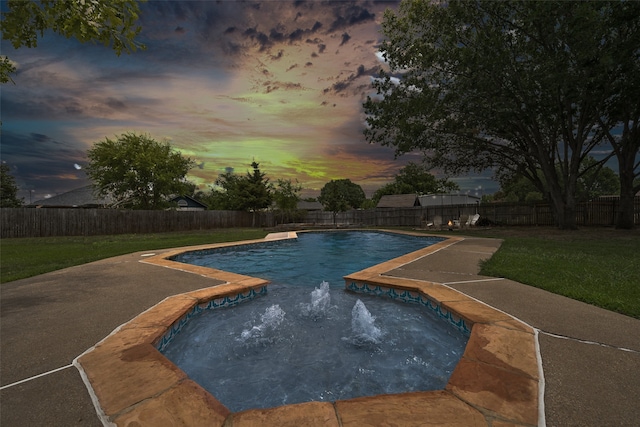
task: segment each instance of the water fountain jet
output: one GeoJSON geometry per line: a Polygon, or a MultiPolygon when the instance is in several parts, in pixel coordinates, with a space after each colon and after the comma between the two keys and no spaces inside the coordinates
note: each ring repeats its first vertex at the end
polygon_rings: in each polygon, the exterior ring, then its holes
{"type": "Polygon", "coordinates": [[[327,281],[323,281],[319,288],[315,288],[311,293],[311,303],[301,303],[300,305],[303,315],[307,316],[315,320],[319,320],[320,318],[325,317],[329,314],[329,310],[332,309],[329,283],[327,281]]]}
{"type": "Polygon", "coordinates": [[[346,340],[358,346],[375,344],[379,344],[383,334],[382,330],[375,325],[376,317],[371,314],[362,301],[359,298],[354,305],[351,314],[351,327],[353,335],[346,340]]]}

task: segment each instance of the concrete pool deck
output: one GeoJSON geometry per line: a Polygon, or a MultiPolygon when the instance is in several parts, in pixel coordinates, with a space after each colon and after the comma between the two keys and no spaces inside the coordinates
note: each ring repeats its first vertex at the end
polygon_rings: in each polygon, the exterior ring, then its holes
{"type": "MultiPolygon", "coordinates": [[[[110,259],[5,284],[0,288],[1,318],[1,390],[0,425],[5,426],[44,425],[48,426],[101,425],[89,395],[77,369],[72,364],[74,359],[108,335],[115,329],[169,296],[217,285],[220,281],[186,272],[141,263],[147,253],[138,253],[110,259]]],[[[387,276],[445,284],[522,320],[537,330],[546,385],[544,400],[546,424],[562,426],[579,425],[636,425],[640,415],[640,382],[636,379],[640,368],[640,321],[603,310],[511,281],[477,276],[479,260],[488,258],[499,246],[499,240],[466,238],[436,252],[387,272],[387,276]]],[[[425,410],[404,396],[405,412],[425,410]]],[[[393,413],[401,402],[388,402],[387,413],[393,413]]],[[[351,413],[359,418],[365,415],[352,408],[351,413]]],[[[255,417],[253,425],[265,425],[255,417]]],[[[323,410],[310,403],[308,409],[323,410]]],[[[505,424],[489,420],[495,426],[505,424]]],[[[430,420],[422,419],[418,426],[430,420]]]]}

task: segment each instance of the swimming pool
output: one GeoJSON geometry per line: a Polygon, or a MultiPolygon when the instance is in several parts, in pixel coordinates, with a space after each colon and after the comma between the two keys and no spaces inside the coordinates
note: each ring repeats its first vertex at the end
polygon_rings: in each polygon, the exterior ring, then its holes
{"type": "Polygon", "coordinates": [[[450,320],[463,319],[471,335],[463,356],[444,390],[381,395],[329,402],[310,402],[273,408],[231,412],[212,395],[199,386],[158,351],[164,342],[194,314],[210,307],[236,303],[262,291],[266,284],[264,280],[204,267],[192,266],[169,260],[177,255],[188,251],[234,246],[295,237],[295,233],[272,233],[264,239],[168,250],[156,255],[141,254],[140,262],[158,267],[158,280],[163,280],[162,269],[167,268],[199,276],[204,287],[169,297],[122,325],[74,361],[94,399],[97,412],[104,423],[152,425],[253,425],[270,426],[295,425],[340,425],[352,427],[367,425],[421,425],[425,420],[446,425],[481,425],[502,420],[504,424],[537,425],[540,418],[544,422],[542,396],[543,382],[540,360],[536,355],[536,331],[507,315],[440,283],[438,276],[441,269],[426,270],[416,278],[409,278],[394,269],[442,255],[456,260],[446,272],[462,272],[456,266],[469,248],[478,255],[476,242],[467,243],[464,238],[449,236],[447,240],[345,277],[347,286],[356,290],[426,302],[425,307],[450,320]]]}
{"type": "Polygon", "coordinates": [[[190,320],[163,351],[165,356],[234,412],[254,408],[264,408],[309,401],[333,401],[372,395],[443,389],[463,353],[468,337],[419,304],[409,304],[369,295],[362,295],[344,290],[343,276],[438,242],[442,239],[373,232],[302,233],[299,239],[184,253],[172,260],[261,277],[271,281],[267,295],[232,308],[209,310],[190,320]],[[325,280],[330,280],[332,287],[317,287],[325,280]]]}
{"type": "Polygon", "coordinates": [[[293,239],[229,247],[210,250],[187,252],[171,258],[174,261],[217,269],[269,280],[273,284],[287,284],[312,288],[327,280],[332,287],[344,287],[344,276],[394,258],[440,242],[445,239],[431,236],[417,236],[371,231],[336,231],[334,232],[319,232],[299,233],[297,239],[293,239]]]}

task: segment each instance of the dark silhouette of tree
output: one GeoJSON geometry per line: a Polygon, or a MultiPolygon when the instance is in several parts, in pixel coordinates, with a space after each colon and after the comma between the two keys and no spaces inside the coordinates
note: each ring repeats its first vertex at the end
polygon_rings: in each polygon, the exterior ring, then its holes
{"type": "Polygon", "coordinates": [[[0,207],[6,207],[10,208],[21,207],[23,204],[23,200],[17,197],[18,188],[14,178],[10,173],[10,167],[4,163],[0,163],[0,207]]]}

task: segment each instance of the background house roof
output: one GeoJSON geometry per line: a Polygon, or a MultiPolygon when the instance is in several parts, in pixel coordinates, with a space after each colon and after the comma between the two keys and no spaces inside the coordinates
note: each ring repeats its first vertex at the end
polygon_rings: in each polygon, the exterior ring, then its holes
{"type": "Polygon", "coordinates": [[[376,207],[379,208],[395,208],[410,207],[419,206],[419,202],[415,194],[401,194],[397,195],[385,195],[381,197],[376,207]]]}
{"type": "Polygon", "coordinates": [[[88,185],[49,198],[40,200],[33,203],[29,206],[44,207],[104,207],[109,205],[114,201],[109,197],[100,197],[94,194],[94,189],[93,185],[88,185]]]}
{"type": "Polygon", "coordinates": [[[315,211],[324,209],[321,203],[316,201],[315,202],[305,201],[300,200],[302,201],[298,201],[297,205],[297,209],[302,210],[315,211]]]}
{"type": "Polygon", "coordinates": [[[424,195],[418,197],[420,206],[426,207],[427,206],[454,205],[460,205],[475,204],[480,203],[481,199],[480,197],[474,196],[467,194],[430,194],[424,195]]]}
{"type": "Polygon", "coordinates": [[[170,202],[176,203],[178,205],[178,209],[187,209],[191,210],[198,209],[205,210],[209,207],[207,205],[189,196],[183,195],[185,196],[178,196],[171,199],[170,202]]]}

